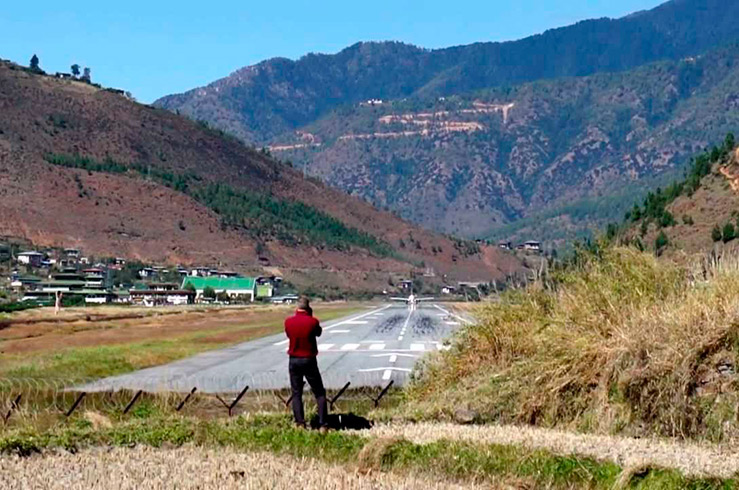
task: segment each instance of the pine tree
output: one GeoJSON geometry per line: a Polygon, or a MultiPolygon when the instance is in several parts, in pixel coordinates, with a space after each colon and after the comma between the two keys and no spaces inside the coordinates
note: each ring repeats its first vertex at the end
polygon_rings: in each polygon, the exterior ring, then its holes
{"type": "Polygon", "coordinates": [[[736,238],[736,232],[735,228],[733,224],[729,222],[724,225],[722,234],[724,243],[728,243],[736,238]]]}

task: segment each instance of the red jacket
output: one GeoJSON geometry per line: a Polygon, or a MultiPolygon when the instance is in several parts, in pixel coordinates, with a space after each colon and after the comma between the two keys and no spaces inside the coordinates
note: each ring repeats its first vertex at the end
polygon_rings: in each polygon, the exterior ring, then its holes
{"type": "Polygon", "coordinates": [[[317,339],[322,333],[322,329],[318,320],[305,311],[298,309],[294,315],[285,320],[285,332],[289,340],[289,345],[288,354],[292,357],[307,358],[316,357],[318,353],[317,344],[317,339]]]}

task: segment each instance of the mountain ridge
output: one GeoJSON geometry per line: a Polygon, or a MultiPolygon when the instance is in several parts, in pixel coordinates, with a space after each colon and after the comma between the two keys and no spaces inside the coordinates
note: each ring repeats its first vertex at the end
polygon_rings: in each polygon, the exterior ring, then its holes
{"type": "Polygon", "coordinates": [[[415,95],[442,95],[562,76],[581,76],[603,71],[619,71],[661,59],[679,59],[739,37],[739,27],[730,21],[739,11],[739,1],[721,2],[717,0],[673,0],[635,17],[587,20],[515,41],[474,43],[469,45],[429,50],[398,42],[371,42],[357,43],[333,55],[309,54],[294,61],[284,58],[274,58],[234,71],[230,76],[184,93],[160,98],[153,105],[181,112],[194,118],[207,120],[249,142],[263,144],[278,134],[294,129],[345,103],[353,103],[372,98],[400,98],[415,95]]]}

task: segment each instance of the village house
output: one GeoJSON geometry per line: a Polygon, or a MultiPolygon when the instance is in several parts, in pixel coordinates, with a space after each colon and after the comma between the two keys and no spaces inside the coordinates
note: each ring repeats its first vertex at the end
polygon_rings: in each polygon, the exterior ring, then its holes
{"type": "Polygon", "coordinates": [[[17,259],[18,263],[35,267],[40,267],[44,256],[42,253],[34,251],[26,251],[18,254],[17,259]]]}
{"type": "Polygon", "coordinates": [[[528,251],[537,252],[541,252],[542,248],[541,249],[541,244],[539,241],[535,241],[531,240],[532,241],[527,241],[523,243],[523,250],[528,251]]]}

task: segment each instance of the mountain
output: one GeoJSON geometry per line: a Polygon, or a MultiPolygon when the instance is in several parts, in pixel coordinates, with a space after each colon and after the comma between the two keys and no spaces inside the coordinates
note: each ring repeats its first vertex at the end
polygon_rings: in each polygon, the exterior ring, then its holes
{"type": "Polygon", "coordinates": [[[207,86],[157,100],[155,105],[209,122],[249,142],[263,144],[282,134],[299,128],[315,120],[332,109],[370,99],[391,99],[450,95],[492,87],[513,85],[530,81],[624,70],[662,59],[677,59],[698,54],[710,48],[739,38],[739,26],[735,21],[739,12],[739,2],[735,0],[673,0],[652,10],[616,20],[608,19],[589,20],[517,41],[500,43],[479,43],[445,49],[429,50],[394,42],[356,44],[334,55],[310,54],[296,61],[278,58],[240,69],[229,76],[207,86]]]}
{"type": "Polygon", "coordinates": [[[560,239],[575,236],[622,214],[624,207],[655,184],[674,176],[687,161],[688,156],[735,127],[734,109],[739,96],[735,67],[737,52],[739,1],[673,0],[656,8],[623,18],[586,21],[514,42],[483,43],[438,50],[426,50],[399,43],[359,43],[335,55],[308,55],[297,61],[274,59],[240,70],[205,87],[160,99],[154,105],[202,120],[248,142],[268,146],[272,154],[337,187],[428,228],[471,237],[560,239]]]}
{"type": "Polygon", "coordinates": [[[733,44],[696,57],[650,64],[630,71],[544,81],[441,98],[416,99],[336,110],[271,145],[272,153],[290,161],[333,186],[362,197],[380,207],[396,210],[402,217],[436,230],[470,236],[554,239],[578,234],[588,226],[621,217],[628,206],[650,187],[676,174],[693,154],[739,126],[739,45],[733,44]]]}
{"type": "Polygon", "coordinates": [[[0,217],[0,236],[25,238],[40,246],[76,247],[98,257],[120,256],[151,262],[214,265],[249,271],[277,271],[297,283],[315,283],[335,289],[376,290],[398,275],[407,276],[413,271],[434,273],[438,282],[447,274],[449,281],[502,279],[519,269],[517,260],[493,248],[430,233],[320,183],[221,132],[163,110],[137,104],[121,94],[78,81],[58,79],[0,61],[0,217]]]}

